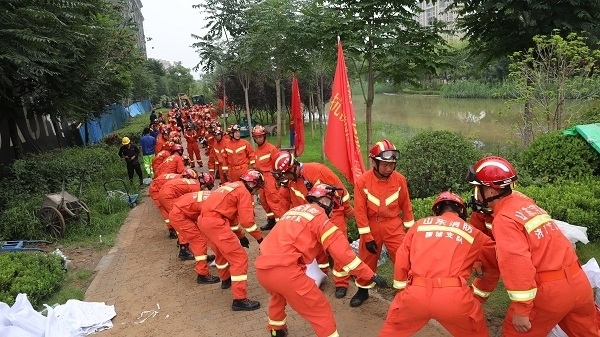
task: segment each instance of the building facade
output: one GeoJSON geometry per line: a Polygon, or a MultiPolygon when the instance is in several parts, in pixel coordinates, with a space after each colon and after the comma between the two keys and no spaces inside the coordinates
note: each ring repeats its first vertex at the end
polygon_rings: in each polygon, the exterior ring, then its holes
{"type": "MultiPolygon", "coordinates": [[[[416,15],[416,20],[423,26],[430,26],[434,18],[438,20],[446,23],[448,28],[452,31],[455,31],[455,22],[458,16],[452,11],[446,11],[447,7],[452,3],[452,1],[440,0],[435,3],[431,3],[430,1],[422,1],[418,4],[422,11],[416,15]]],[[[460,38],[461,34],[459,32],[455,32],[454,35],[448,37],[460,38]]]]}
{"type": "Polygon", "coordinates": [[[124,4],[125,6],[123,10],[126,18],[131,20],[135,27],[137,31],[136,37],[138,46],[140,50],[145,57],[147,56],[146,51],[146,41],[145,37],[143,24],[144,18],[141,10],[143,6],[141,0],[109,0],[112,2],[118,4],[124,4]]]}

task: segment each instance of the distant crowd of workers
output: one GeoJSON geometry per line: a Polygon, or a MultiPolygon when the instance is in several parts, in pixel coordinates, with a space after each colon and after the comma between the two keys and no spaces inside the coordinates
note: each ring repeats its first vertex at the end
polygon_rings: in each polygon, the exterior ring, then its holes
{"type": "MultiPolygon", "coordinates": [[[[482,306],[496,286],[501,276],[511,302],[502,327],[502,336],[546,336],[557,323],[570,337],[600,336],[593,291],[572,246],[548,214],[531,199],[513,188],[518,179],[516,170],[508,160],[495,156],[484,157],[468,169],[467,181],[474,188],[470,205],[473,211],[469,218],[467,204],[460,196],[448,191],[441,192],[432,205],[432,215],[415,221],[406,178],[395,169],[400,156],[393,143],[384,138],[369,150],[371,169],[361,175],[354,184],[353,199],[339,177],[322,163],[301,163],[291,151],[282,151],[267,141],[265,127],[257,125],[250,131],[257,148],[240,137],[240,126],[233,123],[225,133],[211,106],[196,106],[186,109],[171,109],[166,120],[161,114],[151,116],[151,126],[145,130],[140,142],[145,172],[152,180],[148,191],[162,214],[170,238],[178,239],[180,260],[194,260],[198,284],[220,283],[222,289],[232,288],[232,310],[257,310],[261,303],[247,298],[248,256],[244,249],[251,247],[245,231],[261,245],[259,255],[254,264],[258,281],[271,296],[267,314],[269,336],[288,336],[285,307],[289,306],[309,322],[317,336],[339,336],[331,306],[313,279],[306,275],[307,266],[315,261],[327,276],[331,270],[336,298],[345,298],[351,275],[358,289],[349,304],[356,308],[369,298],[369,288],[387,286],[386,279],[376,274],[377,262],[384,244],[394,265],[393,287],[399,290],[391,304],[379,336],[411,336],[425,326],[430,319],[435,319],[454,336],[489,336],[482,306]],[[360,239],[357,257],[348,243],[347,220],[355,218],[360,239]],[[258,195],[268,222],[259,228],[255,221],[254,195],[258,195]],[[202,166],[200,144],[208,157],[208,173],[199,173],[193,168],[202,166]],[[210,275],[208,264],[214,260],[219,276],[210,275]],[[184,156],[183,137],[189,156],[184,156]],[[209,246],[215,255],[208,255],[209,246]],[[215,175],[220,181],[215,187],[215,175]]],[[[119,153],[126,161],[130,181],[136,170],[142,184],[139,150],[125,137],[119,153]]]]}

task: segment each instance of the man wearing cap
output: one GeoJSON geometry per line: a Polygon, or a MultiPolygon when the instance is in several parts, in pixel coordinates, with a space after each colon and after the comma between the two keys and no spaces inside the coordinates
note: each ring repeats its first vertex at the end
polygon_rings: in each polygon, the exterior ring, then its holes
{"type": "Polygon", "coordinates": [[[138,147],[132,145],[128,137],[122,137],[122,145],[119,150],[118,155],[126,161],[127,167],[127,171],[129,180],[132,185],[133,181],[134,170],[139,178],[139,183],[141,187],[143,184],[143,178],[142,171],[139,160],[140,152],[138,147]]]}

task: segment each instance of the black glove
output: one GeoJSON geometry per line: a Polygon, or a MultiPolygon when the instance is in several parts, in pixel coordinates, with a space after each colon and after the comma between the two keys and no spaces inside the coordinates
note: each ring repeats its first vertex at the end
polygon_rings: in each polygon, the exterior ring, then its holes
{"type": "Polygon", "coordinates": [[[371,281],[375,283],[379,288],[386,288],[388,287],[387,282],[383,277],[376,274],[371,278],[371,281]]]}
{"type": "Polygon", "coordinates": [[[250,244],[249,240],[245,236],[239,239],[239,240],[242,247],[249,248],[250,244]]]}
{"type": "Polygon", "coordinates": [[[366,242],[365,247],[366,245],[366,248],[370,253],[375,254],[377,253],[378,247],[375,240],[371,240],[371,241],[366,242]]]}
{"type": "Polygon", "coordinates": [[[257,244],[258,242],[259,246],[262,242],[263,240],[262,236],[261,238],[257,240],[257,244]]]}

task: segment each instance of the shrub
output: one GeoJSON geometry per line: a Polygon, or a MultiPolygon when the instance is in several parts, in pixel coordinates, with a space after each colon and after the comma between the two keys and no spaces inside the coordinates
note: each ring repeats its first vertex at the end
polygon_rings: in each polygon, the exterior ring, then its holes
{"type": "Polygon", "coordinates": [[[571,224],[588,228],[587,234],[590,241],[596,241],[600,240],[600,180],[594,179],[588,179],[580,181],[563,181],[543,186],[531,186],[518,189],[535,200],[539,206],[543,208],[554,218],[571,224]]]}
{"type": "Polygon", "coordinates": [[[553,182],[562,179],[578,179],[592,176],[600,173],[600,155],[581,137],[563,136],[560,131],[555,131],[538,137],[532,143],[522,154],[521,158],[522,162],[522,167],[529,175],[535,179],[540,179],[545,182],[553,182]]]}
{"type": "Polygon", "coordinates": [[[16,297],[19,293],[26,293],[30,301],[34,307],[41,307],[43,301],[60,288],[65,276],[64,270],[62,268],[62,258],[55,254],[48,254],[35,252],[31,253],[18,252],[14,253],[0,254],[0,301],[12,305],[16,297]]]}
{"type": "Polygon", "coordinates": [[[463,181],[468,167],[481,157],[481,152],[473,147],[470,141],[460,134],[447,131],[432,131],[418,134],[400,148],[401,156],[399,163],[399,169],[408,180],[411,197],[420,198],[437,195],[440,191],[451,189],[455,191],[466,190],[469,186],[463,181]]]}

